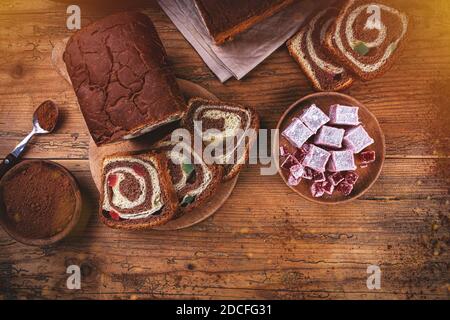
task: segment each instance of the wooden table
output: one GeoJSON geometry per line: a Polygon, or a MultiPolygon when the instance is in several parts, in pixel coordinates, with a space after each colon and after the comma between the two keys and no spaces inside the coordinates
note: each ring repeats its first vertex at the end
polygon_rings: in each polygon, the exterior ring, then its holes
{"type": "MultiPolygon", "coordinates": [[[[55,246],[40,248],[22,246],[0,230],[0,298],[86,298],[93,299],[120,298],[127,299],[160,298],[317,299],[404,299],[449,299],[449,178],[450,62],[450,7],[447,1],[398,0],[399,5],[406,6],[414,28],[401,58],[387,75],[368,83],[357,83],[347,92],[366,104],[378,118],[386,136],[387,157],[381,177],[371,190],[360,199],[344,205],[332,207],[310,203],[298,197],[284,184],[279,176],[261,176],[257,165],[244,169],[231,197],[213,217],[191,228],[173,232],[151,231],[138,233],[112,230],[102,225],[96,216],[97,192],[90,175],[87,158],[89,137],[72,89],[52,68],[50,58],[53,43],[71,34],[65,27],[66,5],[45,0],[3,0],[0,5],[0,155],[5,156],[31,128],[31,116],[36,106],[45,99],[53,99],[62,106],[62,124],[55,134],[34,139],[25,158],[42,158],[55,160],[71,170],[81,185],[85,202],[84,213],[86,224],[76,235],[55,246]],[[68,290],[66,268],[73,263],[82,267],[82,290],[68,290]],[[368,290],[366,269],[369,265],[379,265],[382,271],[381,290],[368,290]]],[[[282,112],[293,102],[312,91],[308,82],[283,46],[241,81],[231,80],[224,84],[219,82],[156,4],[151,3],[143,9],[155,23],[178,77],[193,81],[205,87],[222,99],[255,106],[261,115],[263,128],[274,128],[282,112]]],[[[83,25],[117,9],[97,9],[82,5],[83,25]]]]}

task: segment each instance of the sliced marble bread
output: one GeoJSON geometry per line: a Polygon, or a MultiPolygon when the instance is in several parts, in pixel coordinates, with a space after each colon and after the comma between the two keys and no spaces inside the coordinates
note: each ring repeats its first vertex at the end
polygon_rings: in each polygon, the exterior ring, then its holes
{"type": "Polygon", "coordinates": [[[338,59],[331,57],[328,51],[323,48],[323,42],[326,34],[333,25],[339,12],[338,8],[334,7],[328,7],[317,12],[302,29],[287,42],[287,46],[291,55],[297,62],[316,90],[321,91],[337,91],[345,89],[352,85],[354,80],[352,76],[340,63],[338,59]]]}
{"type": "Polygon", "coordinates": [[[200,205],[216,192],[222,180],[223,174],[223,170],[222,166],[214,164],[207,164],[203,161],[202,156],[193,149],[191,145],[184,142],[172,141],[170,136],[158,143],[152,149],[155,151],[164,153],[167,159],[167,164],[171,177],[172,184],[174,185],[180,205],[179,213],[177,217],[192,210],[200,205]]]}
{"type": "Polygon", "coordinates": [[[212,101],[199,98],[194,98],[189,101],[188,110],[182,121],[182,125],[192,133],[195,138],[201,139],[206,148],[204,154],[211,156],[204,156],[205,161],[222,165],[224,169],[224,174],[223,181],[228,181],[237,175],[249,158],[250,150],[253,144],[256,140],[260,124],[259,117],[254,109],[234,103],[218,101],[212,101]]]}
{"type": "Polygon", "coordinates": [[[325,45],[331,54],[348,68],[352,72],[358,76],[363,80],[370,80],[386,72],[393,64],[395,59],[398,55],[408,31],[408,17],[402,12],[390,6],[383,1],[378,0],[374,1],[364,0],[348,0],[342,8],[334,24],[325,37],[325,45]]]}
{"type": "Polygon", "coordinates": [[[151,152],[141,154],[125,153],[116,154],[105,158],[103,162],[102,177],[102,185],[99,214],[100,220],[107,226],[112,228],[132,230],[147,229],[168,222],[177,212],[179,205],[177,195],[170,176],[165,155],[151,152]]]}

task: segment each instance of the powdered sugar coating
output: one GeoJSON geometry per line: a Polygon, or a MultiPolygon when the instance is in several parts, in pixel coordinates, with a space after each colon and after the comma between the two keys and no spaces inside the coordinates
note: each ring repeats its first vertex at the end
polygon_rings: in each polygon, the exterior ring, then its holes
{"type": "Polygon", "coordinates": [[[358,107],[346,106],[337,104],[331,106],[329,114],[330,120],[330,124],[356,126],[360,124],[359,117],[358,113],[359,109],[358,107]]]}
{"type": "Polygon", "coordinates": [[[305,157],[303,161],[303,165],[312,169],[319,172],[324,172],[326,167],[326,165],[329,159],[331,154],[327,151],[323,149],[312,144],[311,143],[309,151],[305,157]]]}
{"type": "Polygon", "coordinates": [[[297,118],[294,118],[291,124],[283,131],[282,135],[293,145],[298,148],[301,148],[303,145],[314,133],[297,118]]]}
{"type": "Polygon", "coordinates": [[[313,104],[308,108],[306,109],[300,117],[300,120],[314,133],[316,133],[318,129],[319,129],[331,119],[319,108],[314,104],[313,104]]]}
{"type": "Polygon", "coordinates": [[[359,127],[353,128],[347,131],[344,137],[344,146],[352,150],[355,154],[360,152],[364,149],[370,145],[374,143],[374,141],[369,135],[362,125],[357,126],[359,127]]]}
{"type": "Polygon", "coordinates": [[[341,148],[343,139],[345,133],[345,129],[336,128],[324,125],[320,129],[314,140],[315,144],[327,147],[337,148],[341,148]]]}
{"type": "Polygon", "coordinates": [[[329,163],[327,168],[330,172],[351,171],[356,170],[357,167],[355,163],[353,151],[351,150],[346,150],[342,151],[331,151],[331,155],[329,163]]]}

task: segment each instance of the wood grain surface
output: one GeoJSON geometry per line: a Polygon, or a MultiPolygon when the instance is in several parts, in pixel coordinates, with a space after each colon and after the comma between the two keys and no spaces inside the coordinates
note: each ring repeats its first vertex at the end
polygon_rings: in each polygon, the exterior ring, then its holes
{"type": "MultiPolygon", "coordinates": [[[[12,240],[4,231],[0,229],[0,299],[97,298],[143,299],[178,298],[212,299],[221,298],[252,299],[449,299],[450,283],[449,261],[450,157],[449,139],[450,99],[450,6],[447,0],[396,0],[396,5],[407,10],[413,28],[403,53],[393,68],[383,77],[367,83],[356,83],[347,93],[364,103],[378,118],[386,138],[387,156],[379,181],[361,198],[341,206],[331,207],[311,203],[299,197],[285,185],[279,175],[261,176],[258,165],[251,165],[241,173],[238,184],[228,201],[214,216],[190,229],[174,231],[127,232],[108,229],[96,218],[97,192],[89,172],[88,155],[89,137],[72,89],[51,66],[52,43],[71,35],[65,26],[67,4],[43,0],[2,0],[0,7],[0,157],[5,157],[30,129],[33,110],[45,99],[54,99],[61,107],[63,119],[55,134],[34,139],[24,157],[53,159],[65,166],[76,176],[84,196],[83,223],[75,234],[57,245],[41,248],[27,247],[12,240]],[[82,290],[68,290],[66,268],[74,263],[82,269],[82,290]],[[368,265],[379,265],[382,271],[381,290],[368,290],[366,284],[368,265]]],[[[280,116],[290,104],[312,91],[311,86],[283,46],[241,81],[231,80],[224,84],[220,83],[157,5],[150,0],[146,5],[136,5],[152,18],[165,46],[177,76],[200,84],[222,99],[252,105],[261,115],[263,128],[275,128],[280,116]]],[[[121,8],[98,8],[82,4],[82,25],[121,8]]]]}

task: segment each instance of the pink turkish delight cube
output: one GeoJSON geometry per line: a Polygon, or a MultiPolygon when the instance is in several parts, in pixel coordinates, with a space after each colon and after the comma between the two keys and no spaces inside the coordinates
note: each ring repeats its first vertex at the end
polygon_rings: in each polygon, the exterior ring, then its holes
{"type": "Polygon", "coordinates": [[[290,175],[288,179],[288,185],[291,186],[298,186],[301,181],[301,178],[296,178],[292,175],[290,175]]]}
{"type": "Polygon", "coordinates": [[[337,104],[331,106],[329,114],[330,122],[331,124],[342,125],[348,125],[355,126],[359,124],[359,116],[358,114],[359,108],[357,107],[346,106],[337,104]]]}
{"type": "Polygon", "coordinates": [[[296,179],[302,178],[304,171],[304,167],[300,164],[296,165],[295,165],[290,168],[290,172],[292,176],[296,179]]]}
{"type": "Polygon", "coordinates": [[[319,108],[314,104],[302,112],[304,113],[300,116],[300,120],[314,133],[330,120],[328,116],[319,108]]]}
{"type": "Polygon", "coordinates": [[[283,131],[282,135],[293,145],[298,148],[301,148],[306,141],[314,134],[310,129],[297,118],[294,118],[291,124],[283,131]]]}
{"type": "Polygon", "coordinates": [[[374,141],[369,135],[365,129],[361,125],[359,126],[351,129],[347,131],[344,137],[344,144],[345,146],[353,151],[353,153],[357,154],[370,145],[374,143],[374,141]]]}
{"type": "Polygon", "coordinates": [[[346,172],[344,176],[345,182],[346,182],[353,185],[356,183],[359,178],[358,174],[357,173],[353,171],[348,171],[350,172],[346,172]]]}
{"type": "Polygon", "coordinates": [[[344,129],[336,128],[324,125],[320,129],[314,140],[315,144],[327,147],[337,148],[341,148],[342,144],[343,136],[344,138],[345,131],[344,129]]]}
{"type": "Polygon", "coordinates": [[[330,153],[327,151],[323,149],[311,144],[308,152],[303,161],[303,165],[312,169],[319,172],[324,172],[326,167],[326,165],[330,157],[330,153]]]}
{"type": "Polygon", "coordinates": [[[318,198],[323,196],[325,191],[324,190],[322,186],[322,182],[316,182],[311,185],[310,189],[312,196],[318,198]]]}
{"type": "Polygon", "coordinates": [[[288,155],[288,156],[281,165],[281,168],[288,170],[290,170],[291,167],[299,164],[299,162],[294,156],[290,155],[288,155]]]}
{"type": "Polygon", "coordinates": [[[361,162],[361,164],[366,165],[372,163],[376,160],[376,155],[375,151],[365,151],[359,154],[359,158],[361,162]]]}
{"type": "Polygon", "coordinates": [[[352,192],[354,185],[346,182],[344,182],[346,181],[342,182],[336,187],[336,191],[337,190],[346,196],[350,195],[351,191],[352,192]]]}
{"type": "Polygon", "coordinates": [[[343,181],[344,181],[344,174],[341,172],[337,172],[332,174],[328,177],[328,179],[334,186],[336,186],[343,181]]]}
{"type": "Polygon", "coordinates": [[[352,150],[346,150],[342,151],[330,151],[331,155],[330,160],[328,163],[328,167],[327,168],[330,172],[351,171],[356,170],[357,167],[355,163],[354,156],[352,150]]]}
{"type": "Polygon", "coordinates": [[[326,194],[331,195],[333,194],[335,187],[331,181],[327,180],[327,181],[322,182],[322,188],[326,194]]]}

